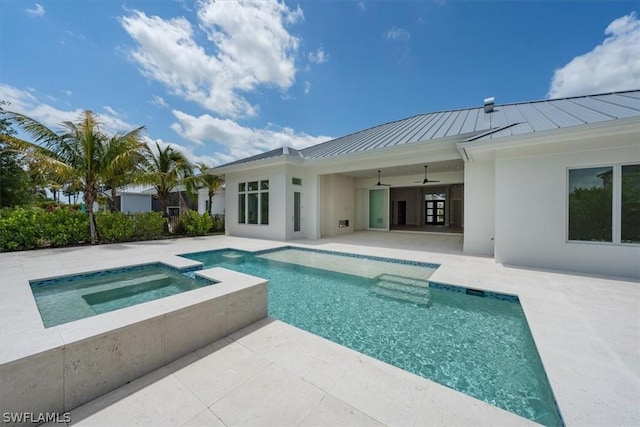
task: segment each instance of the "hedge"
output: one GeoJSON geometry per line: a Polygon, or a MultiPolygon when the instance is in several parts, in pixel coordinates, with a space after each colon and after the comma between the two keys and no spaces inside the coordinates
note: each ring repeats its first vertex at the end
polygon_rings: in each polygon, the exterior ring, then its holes
{"type": "MultiPolygon", "coordinates": [[[[82,244],[90,241],[88,214],[72,208],[47,206],[45,209],[37,207],[21,208],[7,208],[0,210],[0,251],[22,250],[46,247],[58,247],[82,244]]],[[[165,235],[166,219],[158,212],[128,214],[107,212],[97,212],[95,216],[99,240],[100,243],[110,243],[158,239],[165,235]]],[[[195,211],[186,211],[179,220],[180,231],[191,236],[205,235],[211,231],[220,231],[224,229],[224,216],[218,216],[213,219],[207,214],[200,215],[195,211]]]]}

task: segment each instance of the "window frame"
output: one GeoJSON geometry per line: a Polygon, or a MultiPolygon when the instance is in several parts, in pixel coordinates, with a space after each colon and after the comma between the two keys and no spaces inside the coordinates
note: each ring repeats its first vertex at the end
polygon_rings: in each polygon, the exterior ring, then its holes
{"type": "Polygon", "coordinates": [[[638,161],[631,161],[629,162],[614,162],[567,167],[565,173],[566,182],[565,183],[565,243],[570,244],[604,245],[609,246],[639,246],[640,242],[622,242],[621,230],[622,214],[622,167],[627,166],[640,165],[638,161]],[[611,205],[612,221],[611,227],[612,233],[612,237],[611,241],[603,241],[573,240],[569,239],[569,196],[571,192],[569,175],[571,170],[604,168],[607,167],[612,167],[612,201],[611,205]]]}
{"type": "Polygon", "coordinates": [[[264,199],[264,195],[266,195],[267,209],[269,208],[269,195],[270,179],[254,179],[250,181],[243,181],[238,183],[238,224],[256,226],[269,226],[269,214],[267,210],[266,220],[262,214],[262,203],[264,199]],[[254,196],[256,199],[256,213],[255,222],[250,222],[251,220],[249,213],[249,202],[254,196]],[[241,207],[241,197],[244,197],[244,206],[241,207]],[[241,213],[244,213],[244,218],[241,218],[241,213]]]}

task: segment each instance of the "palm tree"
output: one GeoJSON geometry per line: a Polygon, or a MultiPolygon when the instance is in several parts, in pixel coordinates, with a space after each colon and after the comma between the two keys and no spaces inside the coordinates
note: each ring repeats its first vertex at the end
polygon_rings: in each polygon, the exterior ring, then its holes
{"type": "Polygon", "coordinates": [[[107,168],[103,177],[103,183],[106,188],[110,190],[110,195],[108,195],[111,211],[114,212],[118,210],[116,205],[117,189],[131,183],[137,182],[143,179],[144,169],[148,155],[150,154],[149,148],[143,140],[143,128],[137,128],[129,132],[120,132],[110,137],[107,143],[105,158],[107,168]]]}
{"type": "MultiPolygon", "coordinates": [[[[110,179],[117,165],[129,164],[128,156],[139,158],[140,144],[125,144],[117,156],[110,155],[110,144],[112,140],[101,131],[100,126],[93,113],[87,110],[81,114],[77,122],[66,121],[62,123],[63,133],[57,133],[37,121],[22,114],[0,109],[0,114],[6,116],[26,133],[33,138],[34,142],[29,142],[10,136],[2,136],[3,141],[12,147],[12,150],[21,152],[31,158],[34,163],[45,170],[60,178],[62,182],[77,181],[81,184],[84,201],[89,218],[91,243],[95,244],[98,238],[93,208],[101,186],[110,179]]],[[[130,139],[139,141],[144,127],[140,127],[124,135],[130,135],[130,139]]]]}
{"type": "Polygon", "coordinates": [[[186,185],[187,192],[194,193],[195,189],[193,178],[193,166],[188,160],[184,154],[170,146],[166,146],[163,150],[156,141],[156,150],[149,155],[146,172],[144,180],[152,185],[156,191],[157,196],[162,205],[163,213],[168,215],[168,203],[170,194],[181,185],[186,185]]]}
{"type": "Polygon", "coordinates": [[[223,185],[224,181],[222,178],[216,175],[208,174],[207,175],[206,170],[211,169],[205,163],[201,162],[196,165],[201,173],[197,177],[198,184],[208,189],[208,211],[209,215],[213,217],[212,210],[212,202],[213,198],[223,185]]]}

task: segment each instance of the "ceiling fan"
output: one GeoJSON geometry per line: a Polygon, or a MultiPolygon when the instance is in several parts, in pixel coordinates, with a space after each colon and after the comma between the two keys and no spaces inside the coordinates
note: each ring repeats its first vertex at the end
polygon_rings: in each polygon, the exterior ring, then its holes
{"type": "Polygon", "coordinates": [[[424,168],[424,172],[425,174],[424,179],[422,182],[420,181],[415,181],[415,183],[421,183],[424,185],[425,184],[435,182],[439,182],[441,181],[432,180],[428,180],[427,175],[427,165],[425,165],[424,168]]]}
{"type": "Polygon", "coordinates": [[[379,169],[378,172],[378,181],[376,185],[377,186],[386,186],[390,187],[392,185],[388,184],[384,184],[380,182],[380,175],[381,171],[379,169]]]}

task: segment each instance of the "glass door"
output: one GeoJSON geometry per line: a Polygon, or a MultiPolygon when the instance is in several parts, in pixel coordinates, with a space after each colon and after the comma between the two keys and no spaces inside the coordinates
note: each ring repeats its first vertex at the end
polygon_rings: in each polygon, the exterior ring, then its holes
{"type": "Polygon", "coordinates": [[[301,193],[299,192],[294,192],[294,213],[293,217],[294,227],[294,232],[298,232],[301,231],[301,220],[300,216],[301,210],[301,193]]]}
{"type": "Polygon", "coordinates": [[[371,189],[369,192],[369,229],[388,229],[388,215],[387,206],[388,196],[387,189],[371,189]]]}

